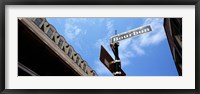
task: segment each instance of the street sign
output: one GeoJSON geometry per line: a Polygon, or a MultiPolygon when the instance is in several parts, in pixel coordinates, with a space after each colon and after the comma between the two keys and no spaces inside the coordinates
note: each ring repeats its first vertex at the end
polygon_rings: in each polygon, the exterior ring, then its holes
{"type": "MultiPolygon", "coordinates": [[[[114,60],[102,45],[101,46],[100,59],[100,60],[111,72],[112,73],[116,72],[115,71],[114,60]]],[[[119,76],[125,76],[126,75],[122,69],[120,68],[122,74],[119,76]]]]}
{"type": "Polygon", "coordinates": [[[147,25],[147,26],[140,27],[136,29],[131,30],[117,35],[112,36],[110,40],[110,46],[115,56],[115,60],[111,57],[109,53],[108,53],[105,49],[101,44],[100,60],[113,74],[113,75],[118,76],[124,76],[126,75],[122,69],[121,68],[121,63],[118,53],[119,55],[118,51],[119,41],[130,38],[134,36],[142,34],[148,32],[152,31],[151,27],[149,26],[151,25],[147,25]]]}
{"type": "Polygon", "coordinates": [[[152,31],[152,30],[150,26],[151,25],[147,25],[147,26],[140,27],[136,29],[131,30],[117,35],[111,37],[111,43],[115,43],[122,40],[130,38],[134,36],[142,34],[148,32],[152,31]]]}

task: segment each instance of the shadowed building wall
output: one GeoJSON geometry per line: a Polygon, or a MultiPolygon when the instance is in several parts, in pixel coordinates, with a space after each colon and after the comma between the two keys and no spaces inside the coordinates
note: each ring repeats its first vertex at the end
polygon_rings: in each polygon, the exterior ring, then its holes
{"type": "Polygon", "coordinates": [[[174,61],[178,72],[179,76],[182,76],[182,18],[164,18],[164,26],[165,30],[168,40],[170,46],[171,52],[173,56],[174,61]]]}

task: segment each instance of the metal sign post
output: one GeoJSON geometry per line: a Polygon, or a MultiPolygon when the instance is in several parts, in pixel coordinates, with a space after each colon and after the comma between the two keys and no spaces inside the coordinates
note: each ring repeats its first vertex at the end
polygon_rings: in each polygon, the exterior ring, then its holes
{"type": "Polygon", "coordinates": [[[130,38],[134,36],[142,34],[148,32],[152,31],[151,27],[150,26],[150,25],[142,27],[132,30],[128,31],[124,33],[118,34],[117,36],[116,32],[118,31],[115,31],[115,33],[116,35],[112,37],[111,36],[110,46],[115,56],[114,64],[115,66],[115,71],[114,75],[116,76],[121,75],[121,71],[118,69],[121,69],[121,63],[118,53],[119,41],[130,38]]]}
{"type": "MultiPolygon", "coordinates": [[[[123,33],[112,36],[110,40],[110,46],[115,56],[115,60],[113,60],[113,59],[105,49],[105,47],[104,49],[102,45],[101,48],[101,50],[100,59],[103,64],[112,72],[114,76],[124,76],[126,75],[122,69],[121,68],[121,61],[119,57],[118,49],[119,45],[119,41],[130,38],[134,36],[138,35],[152,31],[151,27],[150,26],[150,25],[146,26],[140,27],[139,28],[128,31],[123,33]]],[[[115,33],[116,34],[116,30],[115,33]]]]}
{"type": "Polygon", "coordinates": [[[114,64],[115,68],[115,70],[114,73],[115,71],[114,75],[117,76],[121,75],[121,69],[120,71],[121,67],[121,63],[118,52],[119,42],[114,43],[110,44],[110,46],[115,56],[114,64]]]}

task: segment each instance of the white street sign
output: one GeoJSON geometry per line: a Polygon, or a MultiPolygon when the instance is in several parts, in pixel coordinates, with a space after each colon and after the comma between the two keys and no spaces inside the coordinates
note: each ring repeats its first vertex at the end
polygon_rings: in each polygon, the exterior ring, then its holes
{"type": "Polygon", "coordinates": [[[149,26],[151,25],[147,25],[147,26],[140,27],[126,32],[112,36],[111,39],[111,43],[113,43],[126,39],[130,38],[134,36],[142,34],[148,32],[152,31],[151,27],[149,26]]]}

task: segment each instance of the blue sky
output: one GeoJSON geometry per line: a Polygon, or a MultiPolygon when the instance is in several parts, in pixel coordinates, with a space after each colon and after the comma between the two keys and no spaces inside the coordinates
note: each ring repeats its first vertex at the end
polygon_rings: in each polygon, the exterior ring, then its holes
{"type": "Polygon", "coordinates": [[[119,33],[125,32],[132,29],[147,25],[151,25],[152,31],[144,34],[127,39],[120,42],[119,51],[119,56],[121,60],[121,65],[123,69],[127,76],[178,76],[178,74],[172,57],[167,39],[163,26],[163,18],[106,18],[86,18],[47,18],[47,21],[54,26],[59,33],[63,36],[70,45],[72,45],[76,52],[80,54],[83,59],[88,63],[90,67],[96,71],[99,76],[112,76],[111,72],[101,63],[99,59],[100,51],[100,47],[102,44],[114,59],[114,55],[110,47],[110,37],[115,34],[115,29],[119,33]]]}

